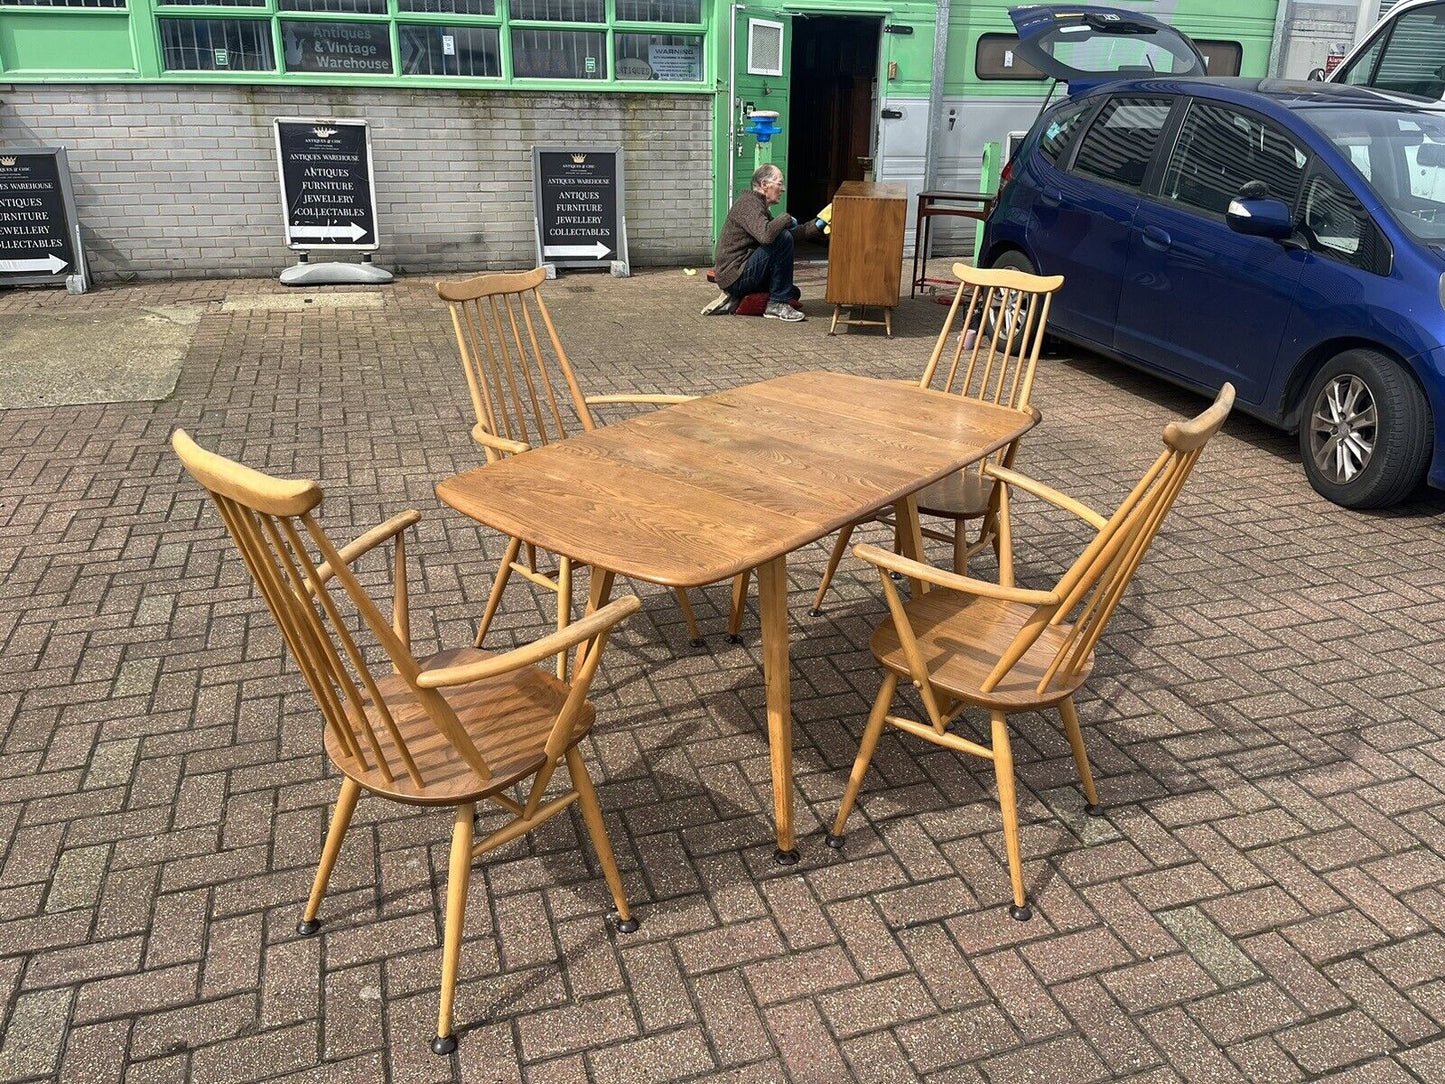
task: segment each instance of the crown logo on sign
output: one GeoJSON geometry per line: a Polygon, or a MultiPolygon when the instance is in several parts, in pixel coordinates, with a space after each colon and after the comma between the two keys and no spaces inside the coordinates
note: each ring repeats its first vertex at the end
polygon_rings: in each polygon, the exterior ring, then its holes
{"type": "Polygon", "coordinates": [[[325,127],[318,127],[313,129],[313,135],[320,139],[328,139],[337,134],[337,129],[325,127]]]}
{"type": "Polygon", "coordinates": [[[6,157],[0,157],[0,166],[7,167],[14,167],[17,163],[17,159],[11,155],[6,157]]]}
{"type": "Polygon", "coordinates": [[[571,155],[572,161],[576,164],[583,164],[586,160],[586,154],[582,153],[574,153],[571,155]]]}

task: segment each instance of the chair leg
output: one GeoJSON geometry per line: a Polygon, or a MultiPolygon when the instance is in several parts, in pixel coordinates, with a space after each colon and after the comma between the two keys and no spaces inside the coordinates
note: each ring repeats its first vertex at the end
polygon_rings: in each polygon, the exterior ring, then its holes
{"type": "Polygon", "coordinates": [[[813,604],[812,616],[821,616],[823,600],[835,574],[837,568],[853,534],[856,524],[850,524],[840,530],[813,604]]]}
{"type": "Polygon", "coordinates": [[[839,849],[843,846],[845,824],[858,795],[862,781],[870,764],[884,727],[887,713],[896,693],[899,677],[891,671],[885,673],[883,684],[875,701],[860,742],[860,747],[831,833],[827,835],[827,844],[835,849],[839,849]]]}
{"type": "Polygon", "coordinates": [[[970,545],[967,540],[966,521],[962,520],[955,520],[953,538],[953,571],[960,575],[966,575],[969,558],[970,545]]]}
{"type": "Polygon", "coordinates": [[[320,928],[316,917],[328,881],[351,821],[361,789],[357,782],[349,777],[343,780],[309,899],[301,921],[297,925],[297,933],[310,936],[320,928]]]}
{"type": "Polygon", "coordinates": [[[472,854],[474,803],[463,803],[457,807],[450,856],[437,1036],[431,1044],[432,1052],[438,1055],[448,1055],[456,1049],[457,1041],[452,1028],[452,1016],[470,871],[473,858],[472,854]]]}
{"type": "Polygon", "coordinates": [[[578,793],[582,813],[618,912],[617,929],[626,934],[636,931],[640,924],[632,915],[625,896],[625,892],[606,830],[603,816],[596,793],[578,748],[574,745],[566,754],[566,761],[573,784],[578,793]]]}
{"type": "Polygon", "coordinates": [[[673,588],[688,628],[692,647],[700,647],[704,644],[685,588],[673,588]]]}
{"type": "Polygon", "coordinates": [[[1027,921],[1033,916],[1027,903],[1023,882],[1015,783],[1012,756],[1007,726],[1007,715],[996,711],[992,713],[992,747],[999,794],[1006,849],[1014,900],[1009,915],[1020,921],[1027,921]]]}
{"type": "Polygon", "coordinates": [[[751,573],[750,569],[740,573],[734,578],[732,588],[732,597],[728,631],[728,641],[736,644],[742,642],[740,629],[744,614],[747,594],[751,573]]]}
{"type": "Polygon", "coordinates": [[[1085,812],[1094,817],[1102,814],[1076,710],[1070,696],[1059,703],[1059,709],[1080,776],[1082,788],[1086,798],[1085,812]]]}
{"type": "Polygon", "coordinates": [[[496,575],[492,589],[473,645],[480,648],[498,609],[512,570],[512,563],[516,560],[522,543],[520,538],[511,538],[496,575]]]}

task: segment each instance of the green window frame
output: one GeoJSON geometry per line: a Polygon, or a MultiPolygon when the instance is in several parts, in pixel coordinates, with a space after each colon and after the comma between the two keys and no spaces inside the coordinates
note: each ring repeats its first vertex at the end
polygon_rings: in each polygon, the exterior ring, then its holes
{"type": "MultiPolygon", "coordinates": [[[[128,22],[137,60],[130,78],[175,82],[222,82],[559,89],[710,93],[713,63],[709,45],[714,5],[704,0],[0,0],[0,22],[24,20],[29,13],[107,15],[116,31],[128,22]]],[[[71,61],[63,56],[57,64],[37,65],[33,76],[63,79],[71,61]]],[[[0,81],[32,74],[0,70],[0,81]]]]}

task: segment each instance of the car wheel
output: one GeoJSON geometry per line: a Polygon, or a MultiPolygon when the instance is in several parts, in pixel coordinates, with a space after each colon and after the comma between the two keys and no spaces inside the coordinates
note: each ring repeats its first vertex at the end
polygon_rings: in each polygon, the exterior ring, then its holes
{"type": "Polygon", "coordinates": [[[1008,249],[996,256],[989,266],[995,269],[1013,269],[1036,275],[1037,271],[1029,258],[1022,252],[1016,249],[1008,249]]]}
{"type": "Polygon", "coordinates": [[[1313,378],[1306,395],[1299,435],[1301,454],[1307,477],[1316,491],[1338,505],[1358,509],[1384,507],[1399,502],[1419,484],[1427,465],[1432,439],[1430,412],[1425,397],[1408,372],[1382,353],[1362,348],[1345,351],[1329,361],[1313,378]]]}

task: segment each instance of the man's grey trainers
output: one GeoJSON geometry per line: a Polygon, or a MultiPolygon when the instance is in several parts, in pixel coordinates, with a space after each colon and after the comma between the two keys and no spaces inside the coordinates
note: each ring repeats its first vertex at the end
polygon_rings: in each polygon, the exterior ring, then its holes
{"type": "Polygon", "coordinates": [[[732,314],[738,306],[738,299],[724,291],[720,291],[719,296],[701,310],[701,315],[725,315],[732,314]]]}
{"type": "Polygon", "coordinates": [[[790,303],[770,300],[764,312],[764,317],[790,322],[802,321],[806,319],[805,314],[800,310],[793,308],[790,303]]]}

